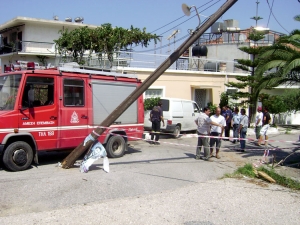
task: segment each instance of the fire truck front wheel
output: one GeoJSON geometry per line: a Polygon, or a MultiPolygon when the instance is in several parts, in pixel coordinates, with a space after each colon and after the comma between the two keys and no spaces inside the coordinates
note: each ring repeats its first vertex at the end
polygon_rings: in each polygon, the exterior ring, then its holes
{"type": "Polygon", "coordinates": [[[31,165],[33,158],[33,151],[30,145],[25,142],[19,141],[17,142],[11,143],[6,149],[4,152],[3,157],[3,163],[6,168],[12,171],[21,171],[26,169],[31,165]]]}
{"type": "Polygon", "coordinates": [[[126,144],[124,138],[120,136],[114,136],[110,137],[106,145],[106,147],[107,153],[110,158],[118,158],[123,156],[125,152],[126,144]]]}

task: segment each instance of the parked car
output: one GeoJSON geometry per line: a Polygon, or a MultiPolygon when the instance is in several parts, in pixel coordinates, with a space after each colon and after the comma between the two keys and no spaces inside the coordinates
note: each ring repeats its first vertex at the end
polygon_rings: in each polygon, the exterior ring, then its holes
{"type": "MultiPolygon", "coordinates": [[[[196,126],[194,121],[198,116],[200,111],[199,107],[195,101],[182,99],[170,98],[161,98],[163,114],[165,125],[161,127],[162,132],[167,133],[171,133],[176,138],[180,136],[180,131],[191,131],[196,130],[196,126]]],[[[150,120],[150,114],[151,110],[146,110],[144,118],[144,130],[151,130],[152,124],[150,120]]]]}

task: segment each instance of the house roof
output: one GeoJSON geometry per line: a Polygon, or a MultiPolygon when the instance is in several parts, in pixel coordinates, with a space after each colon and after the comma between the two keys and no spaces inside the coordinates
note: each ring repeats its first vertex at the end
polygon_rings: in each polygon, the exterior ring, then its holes
{"type": "Polygon", "coordinates": [[[98,26],[94,25],[81,23],[72,22],[68,22],[60,20],[50,20],[33,18],[25,17],[16,17],[0,25],[0,34],[5,32],[13,28],[24,25],[26,23],[31,23],[44,24],[61,26],[76,27],[80,27],[87,26],[92,28],[96,28],[98,26]]]}

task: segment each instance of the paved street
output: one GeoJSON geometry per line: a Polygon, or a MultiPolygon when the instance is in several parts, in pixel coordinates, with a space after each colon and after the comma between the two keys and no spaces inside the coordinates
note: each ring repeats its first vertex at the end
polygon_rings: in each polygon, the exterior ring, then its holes
{"type": "MultiPolygon", "coordinates": [[[[291,191],[276,185],[269,185],[264,182],[254,181],[246,178],[241,180],[231,179],[219,179],[226,173],[230,173],[246,162],[256,162],[263,156],[263,150],[254,150],[255,145],[248,143],[248,150],[244,153],[233,151],[238,145],[223,141],[222,159],[213,158],[213,163],[194,159],[195,148],[197,139],[191,138],[171,139],[164,137],[160,146],[154,146],[142,141],[132,142],[132,146],[124,157],[117,159],[110,159],[110,173],[105,173],[102,169],[102,159],[96,162],[87,174],[80,173],[78,167],[67,170],[55,167],[68,153],[53,153],[43,154],[40,158],[40,165],[25,171],[14,173],[0,170],[0,184],[2,193],[0,197],[0,224],[55,224],[183,224],[300,224],[300,193],[291,191]]],[[[276,142],[270,142],[270,146],[280,149],[273,151],[279,159],[298,146],[292,143],[276,142]],[[279,148],[292,148],[282,150],[279,148]]],[[[296,141],[299,134],[272,134],[270,139],[275,140],[296,141]]],[[[290,169],[282,168],[281,172],[299,180],[299,169],[290,169]]],[[[300,157],[300,152],[293,157],[300,157]]]]}

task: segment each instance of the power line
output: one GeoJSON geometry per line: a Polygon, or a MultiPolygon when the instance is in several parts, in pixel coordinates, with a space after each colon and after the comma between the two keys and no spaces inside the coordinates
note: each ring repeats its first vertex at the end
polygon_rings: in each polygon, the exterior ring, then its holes
{"type": "Polygon", "coordinates": [[[270,13],[268,18],[267,27],[268,27],[271,15],[272,10],[273,8],[274,0],[272,2],[271,10],[270,8],[270,13]]]}
{"type": "Polygon", "coordinates": [[[269,7],[270,11],[270,12],[276,21],[280,26],[280,27],[286,31],[287,33],[291,33],[285,29],[280,23],[275,16],[270,5],[268,0],[267,1],[267,3],[269,7]]]}
{"type": "MultiPolygon", "coordinates": [[[[134,52],[141,53],[148,52],[158,50],[165,48],[169,46],[169,44],[165,44],[167,45],[164,45],[158,48],[144,50],[142,51],[136,51],[134,52]]],[[[174,44],[188,37],[190,34],[188,34],[178,39],[174,42],[174,44]]],[[[207,22],[205,21],[209,19],[205,19],[201,24],[207,22]]]]}
{"type": "MultiPolygon", "coordinates": [[[[182,22],[173,27],[166,31],[160,34],[159,36],[161,36],[166,33],[169,32],[169,31],[174,29],[180,25],[181,25],[186,22],[197,16],[198,15],[195,15],[182,22]]],[[[199,13],[203,12],[209,8],[213,6],[222,0],[218,0],[218,1],[209,6],[201,11],[199,13]]]]}
{"type": "MultiPolygon", "coordinates": [[[[178,24],[170,29],[164,32],[157,36],[161,36],[166,33],[176,28],[180,25],[188,21],[198,15],[195,15],[193,16],[179,24],[178,24]]],[[[184,15],[180,17],[157,29],[151,32],[152,33],[165,27],[185,17],[185,15],[184,15]]],[[[206,8],[199,12],[200,13],[204,11],[221,1],[222,0],[218,0],[218,1],[214,3],[206,8]]],[[[139,52],[148,52],[154,50],[158,50],[163,48],[163,46],[159,47],[161,48],[157,48],[149,50],[141,51],[136,51],[139,52]]],[[[199,9],[212,2],[216,0],[210,0],[210,1],[196,8],[199,9]]],[[[132,49],[138,47],[138,45],[131,48],[132,49]]],[[[164,45],[164,47],[168,46],[168,44],[166,45],[164,45]]],[[[190,11],[192,12],[196,11],[194,10],[190,11]]]]}
{"type": "MultiPolygon", "coordinates": [[[[151,32],[151,33],[155,33],[154,32],[163,28],[181,19],[185,17],[185,15],[184,15],[180,17],[162,26],[158,28],[151,32]]],[[[210,0],[210,1],[198,7],[197,9],[199,9],[211,2],[215,0],[210,0]]],[[[196,10],[192,10],[192,12],[194,11],[196,10]]]]}

